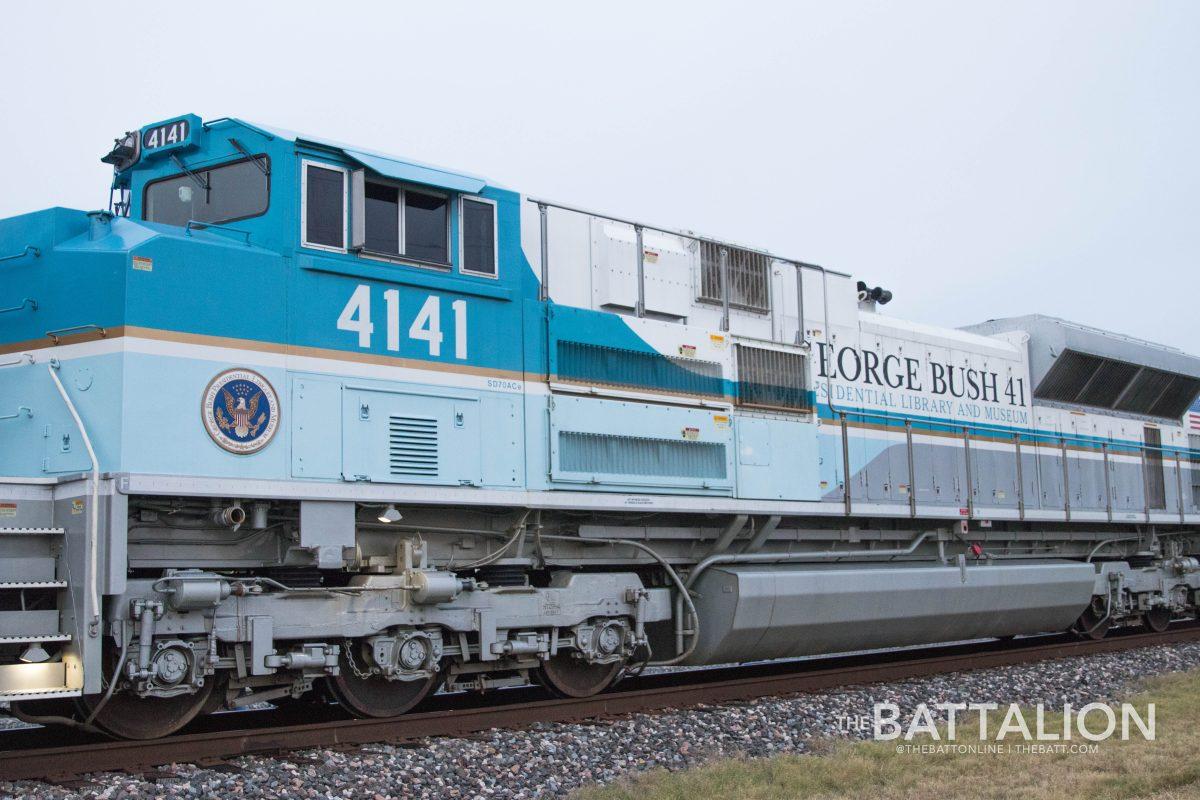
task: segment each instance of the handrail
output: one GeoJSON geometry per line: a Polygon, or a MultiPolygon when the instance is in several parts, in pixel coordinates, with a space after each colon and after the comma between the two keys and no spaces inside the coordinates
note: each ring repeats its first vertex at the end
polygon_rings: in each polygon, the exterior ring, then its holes
{"type": "Polygon", "coordinates": [[[215,125],[222,122],[229,122],[240,126],[265,137],[268,141],[272,141],[276,138],[275,135],[261,128],[236,118],[230,117],[221,117],[203,123],[202,128],[206,130],[215,125]]]}
{"type": "MultiPolygon", "coordinates": [[[[805,349],[810,347],[805,334],[804,294],[802,273],[806,269],[822,274],[826,324],[829,328],[827,276],[850,277],[846,274],[803,261],[784,257],[765,251],[734,244],[691,232],[651,225],[594,211],[527,196],[526,201],[536,204],[539,214],[540,274],[539,301],[549,301],[549,254],[548,209],[553,208],[632,226],[635,232],[637,253],[637,300],[634,311],[636,317],[645,317],[644,255],[643,233],[648,230],[696,241],[712,242],[720,247],[723,261],[727,261],[727,250],[731,247],[779,262],[792,265],[796,271],[798,310],[798,318],[795,344],[805,349]]],[[[727,332],[729,327],[728,268],[726,263],[721,267],[722,299],[721,330],[727,332]]],[[[772,303],[770,310],[773,319],[775,311],[772,303]]]]}
{"type": "Polygon", "coordinates": [[[102,338],[107,338],[107,332],[105,328],[97,324],[91,323],[82,325],[72,326],[48,331],[44,334],[50,338],[53,344],[58,345],[63,335],[75,332],[91,330],[97,330],[102,338]]]}
{"type": "Polygon", "coordinates": [[[15,419],[24,416],[28,418],[33,418],[32,409],[25,406],[18,406],[16,413],[0,416],[0,420],[6,420],[15,419]]]}
{"type": "Polygon", "coordinates": [[[220,224],[205,222],[197,220],[188,220],[185,227],[185,235],[191,236],[193,230],[210,228],[234,233],[245,236],[245,242],[246,246],[250,246],[250,240],[251,232],[241,229],[233,228],[229,226],[220,224]]]}
{"type": "Polygon", "coordinates": [[[15,366],[24,363],[33,364],[35,363],[35,359],[33,355],[29,353],[24,353],[15,359],[0,362],[0,367],[15,366]]]}
{"type": "Polygon", "coordinates": [[[41,249],[33,245],[28,245],[19,253],[0,257],[0,262],[18,259],[30,254],[31,254],[36,258],[41,256],[41,249]]]}
{"type": "Polygon", "coordinates": [[[74,403],[71,399],[57,373],[60,368],[60,364],[57,359],[52,359],[48,366],[48,372],[80,434],[91,464],[91,496],[89,522],[87,536],[88,547],[87,582],[92,615],[89,621],[88,636],[95,639],[99,634],[101,605],[98,581],[99,519],[99,488],[100,472],[99,463],[88,432],[74,403]]]}
{"type": "Polygon", "coordinates": [[[728,260],[728,247],[721,246],[719,252],[719,271],[721,282],[721,301],[722,315],[720,325],[720,330],[727,333],[730,329],[730,302],[728,260]]]}
{"type": "MultiPolygon", "coordinates": [[[[699,241],[707,241],[721,246],[731,247],[778,261],[821,271],[820,268],[797,259],[780,256],[767,251],[736,244],[712,237],[706,236],[692,232],[652,225],[581,208],[531,197],[526,200],[540,207],[553,208],[582,214],[661,233],[699,241]]],[[[829,274],[850,278],[849,274],[829,270],[829,274]]]]}
{"type": "Polygon", "coordinates": [[[635,315],[640,318],[645,316],[645,261],[644,238],[644,230],[642,226],[638,225],[634,227],[636,238],[637,272],[637,299],[635,307],[635,315]]]}
{"type": "Polygon", "coordinates": [[[541,280],[539,290],[539,300],[544,302],[549,300],[549,265],[548,242],[548,206],[543,203],[538,203],[540,219],[540,256],[541,280]]]}
{"type": "Polygon", "coordinates": [[[5,308],[0,308],[0,314],[18,311],[29,305],[32,311],[37,311],[39,307],[37,302],[34,298],[25,297],[19,305],[5,308]]]}

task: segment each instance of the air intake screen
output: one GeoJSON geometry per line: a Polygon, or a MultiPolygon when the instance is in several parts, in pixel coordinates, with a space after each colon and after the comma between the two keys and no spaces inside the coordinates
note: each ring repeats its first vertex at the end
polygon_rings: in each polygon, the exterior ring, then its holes
{"type": "Polygon", "coordinates": [[[795,353],[738,345],[736,349],[738,372],[738,406],[803,411],[811,410],[804,356],[795,353]]]}
{"type": "Polygon", "coordinates": [[[567,472],[630,475],[654,477],[675,477],[723,479],[727,476],[725,446],[721,444],[680,440],[669,440],[563,431],[559,435],[560,454],[560,469],[567,472]]]}
{"type": "Polygon", "coordinates": [[[557,346],[557,376],[562,379],[605,385],[622,386],[708,396],[721,396],[723,392],[722,369],[720,363],[595,345],[561,339],[557,346]]]}
{"type": "Polygon", "coordinates": [[[1200,380],[1184,375],[1065,349],[1034,391],[1035,398],[1179,420],[1200,391],[1200,380]]]}
{"type": "Polygon", "coordinates": [[[389,421],[389,470],[392,475],[434,477],[438,476],[438,423],[436,419],[405,416],[390,416],[389,421]]]}
{"type": "Polygon", "coordinates": [[[720,252],[723,246],[727,254],[726,268],[729,276],[729,300],[731,305],[756,311],[765,312],[770,310],[769,280],[770,270],[770,258],[764,254],[718,244],[714,242],[701,240],[701,288],[699,300],[722,304],[723,296],[720,261],[720,252]]]}

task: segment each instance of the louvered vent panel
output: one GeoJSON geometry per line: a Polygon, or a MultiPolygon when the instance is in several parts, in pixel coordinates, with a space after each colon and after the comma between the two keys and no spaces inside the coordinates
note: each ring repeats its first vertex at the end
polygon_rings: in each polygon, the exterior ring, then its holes
{"type": "Polygon", "coordinates": [[[560,467],[563,471],[593,474],[610,474],[661,477],[724,479],[727,475],[725,445],[716,443],[659,439],[563,431],[559,434],[560,467]]]}
{"type": "Polygon", "coordinates": [[[709,396],[721,396],[723,392],[721,364],[714,362],[602,346],[567,340],[558,340],[556,373],[559,378],[603,385],[623,386],[709,396]]]}
{"type": "Polygon", "coordinates": [[[1053,366],[1038,386],[1035,393],[1039,398],[1061,402],[1076,402],[1076,397],[1105,361],[1100,358],[1068,350],[1060,354],[1053,366]]]}
{"type": "Polygon", "coordinates": [[[1111,360],[1103,360],[1102,364],[1090,379],[1079,395],[1078,402],[1087,405],[1110,408],[1120,396],[1122,392],[1139,370],[1135,365],[1126,362],[1111,360]]]}
{"type": "Polygon", "coordinates": [[[437,477],[439,468],[438,420],[434,418],[403,416],[390,416],[389,421],[389,470],[392,475],[401,475],[421,477],[437,477]]]}
{"type": "Polygon", "coordinates": [[[1200,380],[1186,375],[1064,349],[1035,389],[1034,398],[1178,420],[1200,393],[1200,380]]]}
{"type": "Polygon", "coordinates": [[[811,410],[811,402],[807,385],[807,377],[804,358],[801,354],[741,345],[737,345],[736,350],[738,370],[738,391],[737,402],[739,406],[787,410],[811,410]]]}
{"type": "Polygon", "coordinates": [[[1141,371],[1116,406],[1117,410],[1137,413],[1148,414],[1159,399],[1169,387],[1172,381],[1172,374],[1155,369],[1147,368],[1141,371]]]}
{"type": "Polygon", "coordinates": [[[1172,419],[1181,417],[1200,392],[1200,381],[1186,376],[1177,374],[1170,385],[1159,399],[1150,413],[1155,416],[1167,417],[1172,419]]]}
{"type": "MultiPolygon", "coordinates": [[[[724,245],[726,252],[726,267],[729,277],[729,301],[731,305],[765,313],[770,310],[770,259],[767,255],[724,245]]],[[[706,302],[723,303],[722,277],[720,263],[720,253],[723,245],[701,239],[701,288],[698,299],[706,302]]]]}

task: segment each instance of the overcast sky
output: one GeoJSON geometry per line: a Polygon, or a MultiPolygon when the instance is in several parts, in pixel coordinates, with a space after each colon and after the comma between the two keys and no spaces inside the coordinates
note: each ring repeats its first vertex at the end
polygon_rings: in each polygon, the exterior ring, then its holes
{"type": "Polygon", "coordinates": [[[896,292],[887,314],[952,326],[1039,311],[1200,352],[1196,272],[1200,237],[1200,2],[1070,2],[564,3],[224,3],[44,3],[7,5],[0,61],[0,151],[5,175],[0,217],[56,205],[90,209],[104,206],[110,171],[98,161],[121,131],[181,113],[248,118],[481,174],[522,192],[730,239],[849,272],[896,292]]]}

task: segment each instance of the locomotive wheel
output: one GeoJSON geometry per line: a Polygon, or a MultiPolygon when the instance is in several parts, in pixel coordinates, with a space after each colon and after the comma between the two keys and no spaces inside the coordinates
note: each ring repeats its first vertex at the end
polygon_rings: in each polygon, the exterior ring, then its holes
{"type": "MultiPolygon", "coordinates": [[[[123,739],[145,740],[165,737],[181,729],[210,705],[215,681],[208,681],[193,694],[184,694],[169,698],[149,697],[142,698],[128,693],[114,693],[97,714],[92,724],[112,736],[123,739]]],[[[81,697],[79,704],[82,718],[89,718],[102,699],[102,694],[81,697]]]]}
{"type": "Polygon", "coordinates": [[[205,715],[217,712],[224,708],[227,694],[227,689],[228,679],[226,673],[219,673],[207,680],[212,686],[209,697],[200,710],[200,715],[205,715]]]}
{"type": "Polygon", "coordinates": [[[588,697],[599,693],[612,684],[624,666],[620,661],[609,664],[590,664],[565,652],[560,653],[543,661],[534,674],[538,682],[559,697],[570,698],[579,698],[588,697]]]}
{"type": "Polygon", "coordinates": [[[1169,609],[1165,607],[1155,607],[1145,612],[1142,618],[1143,624],[1147,630],[1156,633],[1161,633],[1167,630],[1171,621],[1171,613],[1169,609]]]}
{"type": "Polygon", "coordinates": [[[1072,628],[1074,632],[1082,637],[1094,640],[1102,640],[1112,626],[1112,621],[1108,615],[1103,601],[1097,599],[1092,602],[1079,618],[1072,628]]]}
{"type": "Polygon", "coordinates": [[[401,715],[414,707],[436,687],[442,675],[435,673],[427,679],[410,681],[388,680],[380,676],[360,677],[344,653],[341,657],[339,674],[326,679],[329,692],[342,708],[359,718],[381,718],[401,715]]]}

